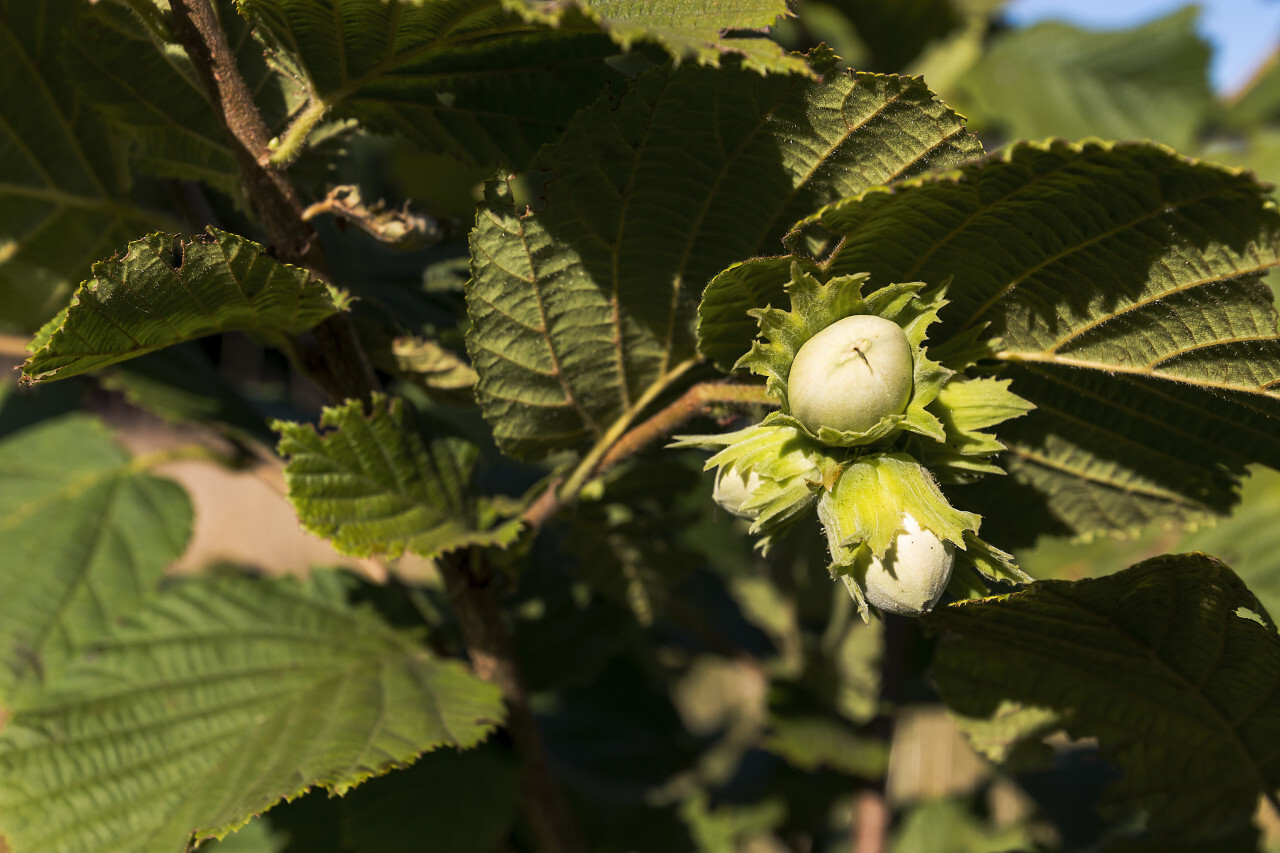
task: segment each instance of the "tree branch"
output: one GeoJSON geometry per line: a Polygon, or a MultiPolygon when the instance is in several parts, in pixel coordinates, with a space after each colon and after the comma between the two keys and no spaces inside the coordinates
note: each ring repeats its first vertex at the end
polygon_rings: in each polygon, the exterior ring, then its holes
{"type": "MultiPolygon", "coordinates": [[[[214,105],[240,169],[249,203],[266,231],[276,258],[309,268],[321,278],[329,278],[327,262],[312,225],[302,217],[303,205],[285,170],[271,163],[270,133],[235,62],[235,58],[209,0],[174,0],[171,4],[174,32],[183,46],[214,105]]],[[[336,402],[352,397],[367,400],[379,384],[368,358],[345,315],[335,315],[312,330],[310,340],[299,340],[305,368],[336,402]]]]}
{"type": "Polygon", "coordinates": [[[579,853],[586,850],[572,816],[553,779],[527,691],[517,667],[511,635],[499,608],[491,574],[481,565],[480,551],[473,549],[447,555],[438,561],[476,675],[501,689],[508,708],[507,728],[522,758],[522,795],[526,817],[537,840],[539,850],[549,853],[579,853]]]}

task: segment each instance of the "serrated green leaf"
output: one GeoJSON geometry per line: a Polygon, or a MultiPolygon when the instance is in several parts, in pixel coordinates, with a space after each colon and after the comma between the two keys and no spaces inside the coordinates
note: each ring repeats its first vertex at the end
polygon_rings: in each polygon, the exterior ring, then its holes
{"type": "Polygon", "coordinates": [[[1156,144],[1017,144],[1001,155],[942,176],[871,193],[830,207],[814,218],[839,235],[848,235],[829,265],[828,274],[870,271],[873,281],[954,278],[936,335],[940,341],[986,323],[1003,344],[995,357],[1007,361],[1013,390],[1039,408],[1001,432],[1011,469],[1045,491],[1055,514],[1081,534],[1129,528],[1159,518],[1182,523],[1225,511],[1232,501],[1233,470],[1253,460],[1280,467],[1280,341],[1270,291],[1259,277],[1276,263],[1280,218],[1262,186],[1248,174],[1185,159],[1156,144]]]}
{"type": "MultiPolygon", "coordinates": [[[[828,200],[901,174],[916,174],[932,163],[952,163],[978,152],[978,145],[955,116],[935,101],[920,81],[872,75],[834,75],[821,83],[798,77],[764,77],[734,68],[712,71],[685,65],[676,70],[656,69],[637,79],[619,104],[602,100],[580,114],[562,139],[544,149],[533,166],[557,176],[546,188],[546,208],[531,212],[516,209],[502,187],[492,186],[471,237],[473,278],[467,293],[473,326],[467,340],[480,381],[477,394],[503,451],[519,457],[536,457],[567,448],[581,448],[626,424],[645,404],[698,359],[692,326],[696,301],[707,280],[737,259],[773,252],[795,218],[828,200]]],[[[755,330],[737,348],[741,355],[755,330]]]]}
{"type": "MultiPolygon", "coordinates": [[[[1280,754],[1275,750],[1280,723],[1280,700],[1273,689],[1280,680],[1280,638],[1273,629],[1236,613],[1239,608],[1260,611],[1258,601],[1226,565],[1200,554],[1159,557],[1110,577],[1076,582],[1045,581],[1017,594],[956,604],[936,611],[928,619],[946,635],[934,662],[935,679],[953,713],[985,719],[1012,701],[1056,712],[1056,724],[1074,737],[1096,737],[1103,754],[1124,772],[1104,795],[1104,805],[1114,811],[1146,810],[1148,831],[1154,839],[1207,840],[1226,835],[1248,825],[1260,794],[1280,789],[1280,754]]],[[[1045,719],[1036,719],[1032,728],[1044,730],[1045,719]]]]}
{"type": "Polygon", "coordinates": [[[74,24],[83,5],[72,0],[33,3],[22,0],[0,1],[0,74],[0,300],[5,324],[33,330],[48,319],[87,273],[90,263],[144,231],[170,225],[166,220],[136,207],[127,197],[127,180],[118,168],[116,140],[94,111],[87,109],[70,86],[60,62],[64,29],[74,24]]]}
{"type": "Polygon", "coordinates": [[[578,110],[608,86],[620,87],[625,78],[602,61],[620,52],[616,43],[591,24],[586,31],[556,30],[524,20],[492,0],[434,0],[427,2],[368,0],[238,0],[238,7],[253,21],[270,50],[272,62],[308,83],[312,108],[341,119],[355,118],[369,131],[405,136],[424,150],[448,154],[467,164],[524,164],[544,141],[555,137],[578,110]]]}
{"type": "MultiPolygon", "coordinates": [[[[224,130],[189,59],[169,33],[149,32],[123,4],[99,3],[83,15],[79,26],[63,45],[63,59],[71,82],[88,104],[114,126],[129,132],[136,144],[131,157],[139,169],[159,176],[200,180],[238,200],[242,195],[241,173],[224,130]]],[[[223,20],[234,26],[237,20],[233,11],[223,6],[223,20]]],[[[251,58],[235,47],[244,74],[251,58]]],[[[240,26],[240,38],[247,38],[247,28],[240,26]]]]}
{"type": "Polygon", "coordinates": [[[292,580],[263,581],[240,577],[188,581],[166,591],[41,694],[14,709],[0,739],[0,826],[16,852],[55,850],[71,853],[182,853],[189,838],[220,837],[279,800],[318,785],[341,792],[441,745],[474,746],[503,716],[500,693],[453,662],[438,660],[369,614],[346,605],[339,582],[319,575],[303,585],[292,580]]]}
{"type": "Polygon", "coordinates": [[[522,524],[517,520],[502,520],[492,527],[468,489],[479,450],[465,439],[448,436],[427,438],[404,401],[377,395],[367,416],[358,400],[324,410],[320,425],[326,432],[318,432],[309,425],[281,422],[272,425],[281,435],[279,454],[287,460],[284,473],[289,495],[304,528],[331,541],[338,551],[358,556],[381,554],[396,556],[407,550],[428,558],[471,545],[503,547],[515,540],[522,524]]]}
{"type": "Polygon", "coordinates": [[[1004,32],[961,80],[965,111],[977,124],[998,126],[1012,139],[1060,136],[1069,138],[1154,139],[1180,149],[1191,148],[1214,103],[1208,79],[1210,48],[1196,31],[1197,9],[1187,8],[1137,28],[1106,33],[1055,22],[1004,32]]]}
{"type": "Polygon", "coordinates": [[[735,35],[733,31],[763,30],[790,13],[786,0],[739,0],[729,5],[715,0],[658,0],[638,4],[630,0],[572,0],[566,3],[546,3],[539,0],[503,0],[503,5],[529,20],[559,27],[572,23],[576,16],[586,16],[625,50],[639,42],[654,42],[676,60],[717,67],[726,54],[741,54],[744,67],[758,71],[810,73],[802,58],[788,53],[775,42],[763,38],[735,35]]]}
{"type": "Polygon", "coordinates": [[[181,556],[191,532],[192,508],[185,491],[173,482],[148,475],[135,467],[102,424],[88,416],[72,415],[25,429],[0,442],[0,648],[0,693],[6,704],[60,672],[69,657],[88,646],[118,619],[135,612],[154,591],[167,565],[181,556]]]}
{"type": "Polygon", "coordinates": [[[175,235],[153,234],[129,244],[122,256],[93,264],[94,278],[80,286],[64,316],[43,330],[36,342],[39,347],[23,366],[24,378],[33,382],[70,377],[198,337],[235,329],[267,334],[291,334],[305,331],[346,306],[343,297],[302,269],[277,262],[266,255],[262,245],[209,226],[207,233],[183,242],[175,235]]]}
{"type": "Polygon", "coordinates": [[[524,165],[542,143],[554,139],[575,113],[608,88],[620,90],[626,78],[607,63],[637,42],[652,44],[674,57],[716,66],[726,53],[739,56],[746,68],[810,74],[802,58],[787,53],[771,39],[736,37],[731,31],[766,27],[788,10],[784,0],[756,0],[728,5],[710,0],[664,0],[641,4],[615,0],[557,3],[480,0],[393,0],[239,0],[239,7],[257,24],[278,65],[309,84],[311,103],[300,115],[331,113],[339,118],[354,118],[371,131],[402,134],[426,150],[448,154],[467,163],[524,165]]]}

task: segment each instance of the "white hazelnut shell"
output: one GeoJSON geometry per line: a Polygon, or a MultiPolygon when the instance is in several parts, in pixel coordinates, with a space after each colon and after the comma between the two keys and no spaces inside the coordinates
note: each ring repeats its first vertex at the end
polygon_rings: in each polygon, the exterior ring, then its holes
{"type": "Polygon", "coordinates": [[[737,468],[721,468],[716,479],[712,496],[714,501],[723,508],[734,515],[746,518],[754,518],[758,513],[751,511],[743,511],[742,506],[761,483],[760,476],[752,470],[745,478],[737,468]]]}
{"type": "Polygon", "coordinates": [[[902,413],[910,401],[913,379],[912,349],[902,328],[890,320],[874,315],[854,315],[835,322],[806,341],[796,353],[787,381],[790,413],[815,435],[821,427],[861,433],[873,428],[883,417],[902,413]]]}
{"type": "Polygon", "coordinates": [[[866,573],[865,586],[867,600],[882,611],[918,616],[931,610],[948,585],[954,564],[954,546],[928,531],[924,531],[909,513],[903,513],[902,531],[897,535],[882,559],[874,558],[866,573]]]}

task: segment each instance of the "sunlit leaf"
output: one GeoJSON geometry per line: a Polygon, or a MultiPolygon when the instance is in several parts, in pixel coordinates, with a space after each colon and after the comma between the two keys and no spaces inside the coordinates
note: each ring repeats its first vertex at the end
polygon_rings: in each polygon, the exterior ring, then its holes
{"type": "Polygon", "coordinates": [[[1247,174],[1181,158],[1164,147],[1146,144],[1017,144],[1002,155],[933,179],[876,191],[829,207],[814,219],[846,238],[829,263],[828,275],[866,270],[877,281],[953,279],[936,336],[940,340],[988,323],[1014,392],[1035,404],[1038,410],[1000,430],[1009,469],[1047,494],[1051,510],[1077,533],[1131,529],[1153,521],[1193,521],[1231,506],[1236,475],[1247,462],[1280,466],[1280,349],[1276,312],[1261,274],[1276,263],[1280,218],[1261,184],[1247,174]]]}
{"type": "Polygon", "coordinates": [[[310,328],[345,307],[343,295],[312,277],[307,270],[279,263],[265,254],[263,247],[244,238],[209,227],[208,233],[183,241],[174,235],[154,234],[129,244],[123,255],[93,265],[94,278],[81,285],[67,310],[41,331],[33,346],[38,347],[24,365],[24,376],[31,381],[55,379],[83,373],[185,341],[223,331],[244,330],[270,335],[297,333],[310,328]]]}
{"type": "Polygon", "coordinates": [[[1110,139],[1153,139],[1184,150],[1192,146],[1214,103],[1208,80],[1209,46],[1196,31],[1197,9],[1188,8],[1142,26],[1122,31],[1104,32],[1053,22],[1004,32],[960,82],[968,114],[983,126],[995,125],[1012,139],[1095,136],[1110,139]]]}
{"type": "Polygon", "coordinates": [[[500,693],[453,662],[441,661],[373,616],[346,605],[338,581],[318,574],[306,584],[235,577],[185,582],[161,594],[42,693],[14,708],[0,739],[0,826],[16,852],[55,850],[71,853],[182,853],[190,837],[222,836],[280,799],[319,785],[340,792],[441,745],[474,746],[503,716],[500,693]]]}
{"type": "Polygon", "coordinates": [[[278,422],[272,426],[282,435],[278,451],[287,461],[284,472],[290,498],[305,529],[330,540],[340,552],[360,556],[409,552],[429,557],[470,545],[504,546],[515,539],[521,523],[488,518],[469,489],[479,450],[468,440],[452,436],[426,436],[405,402],[378,396],[367,416],[358,400],[324,410],[320,432],[305,424],[278,422]]]}
{"type": "Polygon", "coordinates": [[[56,676],[71,655],[86,648],[118,619],[131,614],[153,593],[167,565],[181,556],[191,532],[192,508],[185,491],[175,483],[152,476],[134,467],[127,453],[115,443],[106,428],[88,416],[72,415],[23,430],[0,442],[0,686],[0,696],[7,704],[18,692],[34,690],[44,679],[56,676]]]}
{"type": "Polygon", "coordinates": [[[729,5],[715,0],[655,0],[638,4],[630,0],[575,0],[565,3],[545,3],[538,0],[504,0],[504,4],[528,20],[541,21],[559,27],[572,23],[577,15],[586,16],[623,48],[629,48],[637,42],[654,42],[677,60],[691,61],[717,67],[726,54],[739,54],[745,67],[761,71],[808,73],[803,60],[788,54],[774,42],[762,37],[762,31],[790,12],[788,4],[779,0],[739,0],[729,5]]]}

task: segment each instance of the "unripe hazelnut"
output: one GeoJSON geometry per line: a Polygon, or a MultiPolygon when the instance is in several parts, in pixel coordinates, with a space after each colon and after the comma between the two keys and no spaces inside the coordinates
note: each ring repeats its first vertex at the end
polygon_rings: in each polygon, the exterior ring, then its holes
{"type": "Polygon", "coordinates": [[[753,511],[745,511],[741,508],[761,482],[760,476],[753,470],[745,477],[736,467],[727,467],[721,469],[716,479],[713,491],[713,500],[724,509],[736,516],[753,519],[758,513],[753,511]]]}
{"type": "Polygon", "coordinates": [[[880,610],[907,615],[918,616],[931,610],[949,584],[954,562],[954,548],[952,544],[921,528],[912,515],[903,513],[902,532],[898,533],[882,559],[874,557],[865,577],[866,599],[880,610]]]}
{"type": "Polygon", "coordinates": [[[902,328],[890,320],[874,315],[854,315],[838,321],[819,332],[803,344],[795,355],[787,381],[790,413],[815,435],[822,426],[840,431],[865,432],[875,426],[884,417],[904,412],[911,398],[913,375],[912,348],[902,328]]]}

